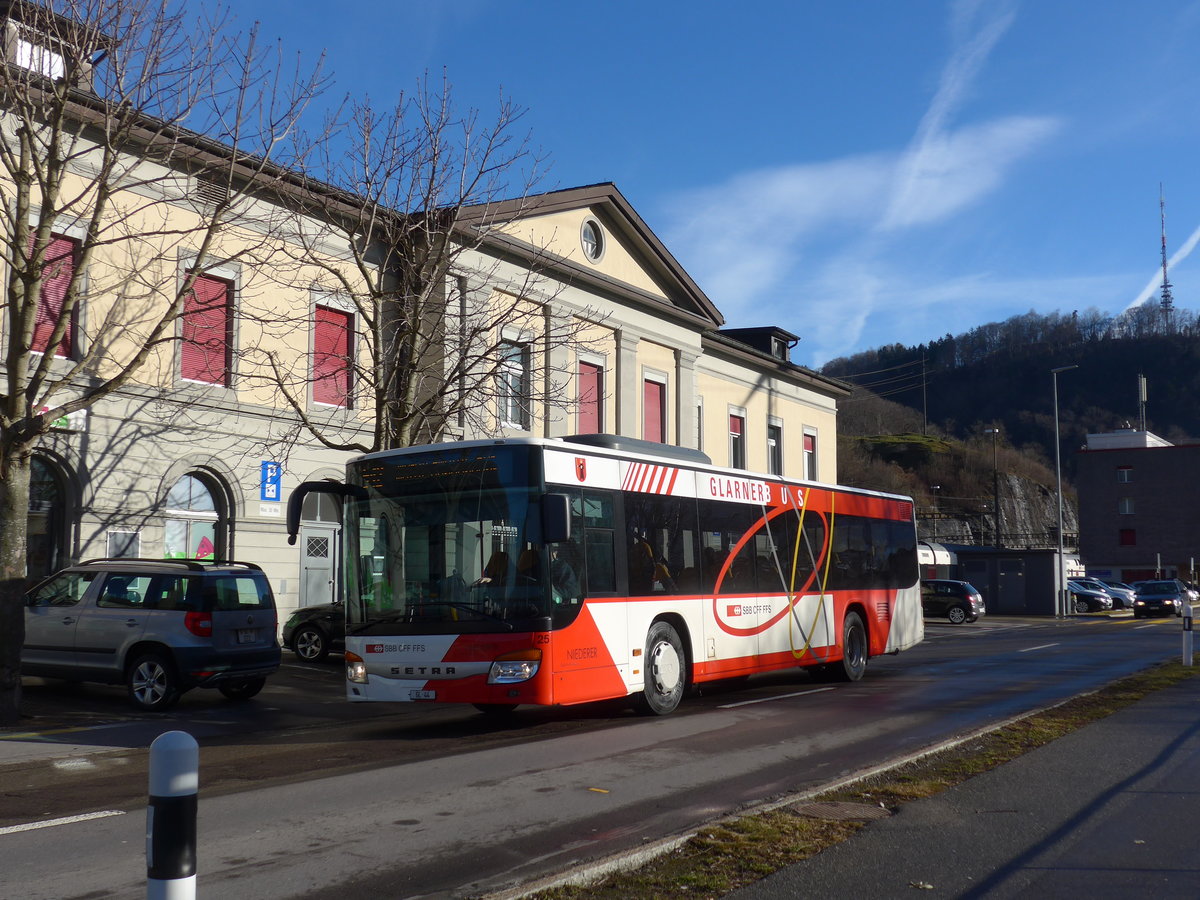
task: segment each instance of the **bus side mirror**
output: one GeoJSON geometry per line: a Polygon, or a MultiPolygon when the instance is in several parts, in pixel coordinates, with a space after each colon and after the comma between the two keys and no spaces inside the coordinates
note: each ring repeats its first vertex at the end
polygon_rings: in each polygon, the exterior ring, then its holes
{"type": "Polygon", "coordinates": [[[312,481],[302,483],[295,488],[289,497],[287,509],[287,529],[289,545],[294,545],[297,539],[304,500],[309,493],[326,493],[341,497],[361,500],[367,498],[367,491],[360,486],[327,481],[312,481]]]}
{"type": "Polygon", "coordinates": [[[542,532],[543,542],[547,544],[564,542],[570,539],[570,497],[565,494],[556,494],[552,493],[544,496],[541,506],[542,518],[542,532]]]}

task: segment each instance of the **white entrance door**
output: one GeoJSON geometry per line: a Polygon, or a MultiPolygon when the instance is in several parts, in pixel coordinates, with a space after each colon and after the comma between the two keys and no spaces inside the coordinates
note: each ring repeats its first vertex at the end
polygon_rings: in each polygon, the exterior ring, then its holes
{"type": "Polygon", "coordinates": [[[340,529],[336,526],[305,523],[301,526],[300,537],[302,560],[300,606],[308,606],[332,602],[337,599],[336,584],[336,566],[340,529]]]}

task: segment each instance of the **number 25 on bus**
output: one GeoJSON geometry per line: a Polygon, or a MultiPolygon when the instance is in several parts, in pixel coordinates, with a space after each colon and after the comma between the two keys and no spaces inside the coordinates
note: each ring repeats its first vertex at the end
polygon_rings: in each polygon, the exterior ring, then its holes
{"type": "Polygon", "coordinates": [[[304,482],[291,494],[288,510],[289,541],[294,542],[305,495],[322,491],[342,498],[347,692],[349,700],[465,702],[488,712],[506,712],[521,704],[573,704],[628,696],[648,714],[670,714],[692,684],[793,667],[813,667],[821,675],[851,681],[862,678],[870,657],[909,648],[923,639],[912,499],[714,467],[701,452],[606,434],[560,439],[516,439],[431,445],[360,456],[348,462],[346,483],[304,482]]]}

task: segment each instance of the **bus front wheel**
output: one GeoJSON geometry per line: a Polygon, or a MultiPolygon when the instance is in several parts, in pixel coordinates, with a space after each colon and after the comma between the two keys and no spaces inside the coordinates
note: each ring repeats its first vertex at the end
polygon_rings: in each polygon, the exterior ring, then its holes
{"type": "Polygon", "coordinates": [[[647,634],[644,671],[644,688],[637,700],[640,711],[652,715],[667,715],[677,708],[683,696],[687,681],[686,671],[687,661],[682,642],[674,628],[667,622],[655,622],[647,634]]]}

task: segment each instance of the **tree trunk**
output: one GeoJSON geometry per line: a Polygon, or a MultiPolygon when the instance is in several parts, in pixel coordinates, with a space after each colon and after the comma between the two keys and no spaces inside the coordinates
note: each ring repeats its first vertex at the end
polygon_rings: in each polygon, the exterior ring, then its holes
{"type": "Polygon", "coordinates": [[[27,583],[27,530],[29,503],[31,453],[28,448],[0,444],[0,726],[16,724],[20,717],[21,686],[20,659],[24,636],[24,600],[27,583]]]}

